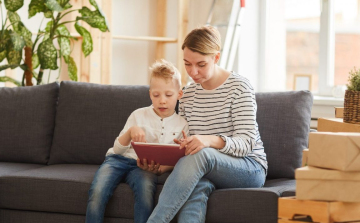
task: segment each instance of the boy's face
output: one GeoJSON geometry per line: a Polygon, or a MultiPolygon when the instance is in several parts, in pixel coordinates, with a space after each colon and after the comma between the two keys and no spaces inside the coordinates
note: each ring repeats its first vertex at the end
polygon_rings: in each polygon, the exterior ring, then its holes
{"type": "Polygon", "coordinates": [[[178,100],[182,97],[183,93],[179,88],[178,84],[176,84],[174,80],[166,80],[162,78],[154,77],[151,80],[150,85],[150,89],[149,91],[153,106],[156,114],[163,118],[171,116],[175,112],[175,108],[178,100]]]}

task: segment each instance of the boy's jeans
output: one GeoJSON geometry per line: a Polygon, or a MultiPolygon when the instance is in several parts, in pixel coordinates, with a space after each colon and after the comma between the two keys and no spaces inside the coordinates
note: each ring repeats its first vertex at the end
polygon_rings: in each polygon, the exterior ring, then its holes
{"type": "Polygon", "coordinates": [[[89,196],[86,215],[86,223],[99,223],[103,222],[104,214],[106,206],[115,189],[122,179],[125,178],[125,182],[130,186],[134,193],[135,202],[134,213],[134,219],[136,223],[146,222],[154,207],[154,194],[156,190],[157,176],[151,172],[144,171],[137,167],[136,160],[128,158],[115,154],[106,156],[105,160],[97,171],[95,175],[89,191],[89,196]]]}
{"type": "Polygon", "coordinates": [[[159,201],[148,221],[152,223],[158,223],[169,222],[176,214],[179,210],[178,219],[178,223],[205,222],[207,198],[214,189],[213,183],[218,189],[227,188],[239,188],[262,187],[265,181],[266,174],[264,169],[259,163],[248,157],[241,158],[233,157],[222,153],[212,148],[205,148],[195,154],[186,156],[180,159],[165,183],[159,198],[159,201]]]}

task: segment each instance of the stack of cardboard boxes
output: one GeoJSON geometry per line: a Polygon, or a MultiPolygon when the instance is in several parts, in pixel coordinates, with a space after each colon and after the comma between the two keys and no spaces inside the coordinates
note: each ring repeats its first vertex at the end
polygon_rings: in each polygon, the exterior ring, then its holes
{"type": "Polygon", "coordinates": [[[303,167],[297,169],[295,173],[296,183],[296,199],[292,197],[284,198],[279,198],[279,204],[278,223],[303,222],[319,222],[323,223],[346,222],[360,222],[360,125],[344,123],[342,119],[342,113],[341,109],[335,107],[335,115],[337,119],[318,119],[318,132],[311,132],[309,136],[309,149],[303,150],[303,167]]]}
{"type": "MultiPolygon", "coordinates": [[[[312,132],[309,136],[309,150],[304,152],[303,164],[307,166],[295,170],[296,181],[296,198],[302,200],[316,200],[331,201],[354,202],[360,202],[360,125],[354,124],[343,123],[342,119],[319,119],[318,124],[318,132],[312,132]]],[[[335,108],[337,118],[342,115],[335,108]]]]}

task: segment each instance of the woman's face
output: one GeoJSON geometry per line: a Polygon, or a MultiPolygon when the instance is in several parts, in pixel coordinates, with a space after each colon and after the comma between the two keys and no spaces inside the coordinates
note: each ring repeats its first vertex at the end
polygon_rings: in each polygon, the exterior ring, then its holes
{"type": "Polygon", "coordinates": [[[212,78],[214,73],[216,63],[217,63],[219,55],[214,56],[208,55],[203,55],[199,53],[191,51],[191,50],[186,47],[185,47],[183,51],[184,55],[184,61],[186,70],[189,76],[193,79],[195,83],[199,83],[201,84],[206,82],[212,78]]]}

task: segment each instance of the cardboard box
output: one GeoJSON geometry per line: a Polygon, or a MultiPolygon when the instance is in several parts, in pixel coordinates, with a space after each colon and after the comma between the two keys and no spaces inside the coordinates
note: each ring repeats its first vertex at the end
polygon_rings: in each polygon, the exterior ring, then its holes
{"type": "Polygon", "coordinates": [[[344,124],[343,119],[336,118],[332,119],[319,118],[318,120],[318,124],[317,131],[322,132],[360,132],[360,125],[356,124],[345,123],[344,124]]]}
{"type": "Polygon", "coordinates": [[[309,165],[308,164],[308,157],[309,149],[304,149],[302,153],[303,157],[302,155],[302,167],[309,165]]]}
{"type": "Polygon", "coordinates": [[[343,112],[344,114],[344,107],[334,107],[335,109],[335,118],[343,118],[344,117],[343,112]]]}
{"type": "Polygon", "coordinates": [[[360,222],[360,203],[352,203],[336,202],[322,201],[302,200],[298,200],[293,197],[281,197],[278,201],[278,211],[279,223],[284,222],[294,223],[307,222],[360,222]]]}
{"type": "Polygon", "coordinates": [[[311,132],[309,135],[309,147],[308,162],[308,166],[312,166],[333,169],[344,171],[360,171],[360,133],[343,133],[321,132],[311,132]]]}
{"type": "Polygon", "coordinates": [[[313,167],[308,166],[296,169],[295,173],[296,183],[296,198],[300,200],[314,200],[331,201],[354,202],[360,202],[360,172],[346,172],[335,170],[324,169],[313,167]]]}

